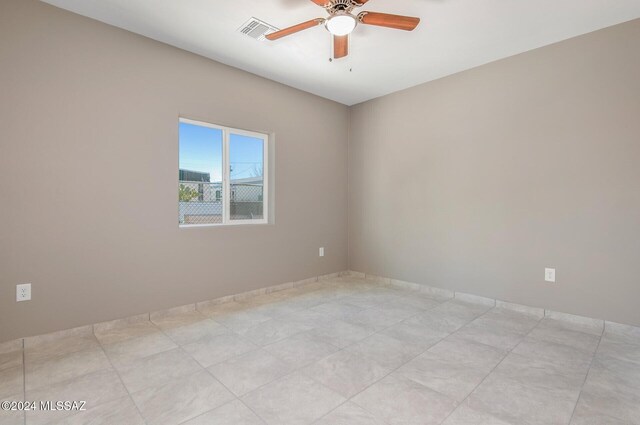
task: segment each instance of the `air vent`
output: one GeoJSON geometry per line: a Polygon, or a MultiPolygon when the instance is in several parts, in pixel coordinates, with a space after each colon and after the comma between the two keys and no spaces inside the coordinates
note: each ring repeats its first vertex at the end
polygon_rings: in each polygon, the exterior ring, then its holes
{"type": "Polygon", "coordinates": [[[254,17],[253,17],[240,27],[238,31],[254,39],[261,41],[265,40],[265,36],[273,32],[278,31],[278,28],[271,25],[254,17]]]}

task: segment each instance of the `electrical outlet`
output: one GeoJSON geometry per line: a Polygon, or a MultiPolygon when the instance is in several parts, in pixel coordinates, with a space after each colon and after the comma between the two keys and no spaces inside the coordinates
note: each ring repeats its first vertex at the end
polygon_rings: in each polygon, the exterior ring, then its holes
{"type": "Polygon", "coordinates": [[[324,255],[324,247],[320,247],[319,250],[319,255],[320,257],[324,257],[325,253],[324,255]]]}
{"type": "Polygon", "coordinates": [[[31,283],[26,283],[28,284],[20,284],[16,286],[16,302],[32,300],[31,299],[31,283]]]}
{"type": "Polygon", "coordinates": [[[553,268],[545,268],[545,281],[548,282],[555,282],[556,280],[556,270],[553,268]]]}

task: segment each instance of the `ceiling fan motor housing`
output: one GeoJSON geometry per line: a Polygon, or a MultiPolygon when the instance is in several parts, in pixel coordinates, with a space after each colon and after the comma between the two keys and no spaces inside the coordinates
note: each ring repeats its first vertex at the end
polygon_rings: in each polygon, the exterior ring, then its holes
{"type": "Polygon", "coordinates": [[[355,7],[359,7],[362,5],[354,0],[331,0],[325,7],[328,13],[332,15],[343,13],[350,13],[355,7]]]}

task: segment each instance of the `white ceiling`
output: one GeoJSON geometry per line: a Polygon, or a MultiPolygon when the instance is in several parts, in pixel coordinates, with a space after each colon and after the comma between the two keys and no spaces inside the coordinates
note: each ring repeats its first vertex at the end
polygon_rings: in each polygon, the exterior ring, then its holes
{"type": "Polygon", "coordinates": [[[274,42],[256,41],[236,30],[250,18],[255,17],[281,28],[314,18],[327,16],[324,10],[308,0],[44,0],[51,4],[166,43],[297,88],[349,105],[357,103],[552,43],[640,17],[640,0],[372,0],[360,9],[422,17],[422,22],[414,32],[359,25],[351,36],[351,53],[347,58],[331,62],[330,35],[322,26],[274,42]]]}

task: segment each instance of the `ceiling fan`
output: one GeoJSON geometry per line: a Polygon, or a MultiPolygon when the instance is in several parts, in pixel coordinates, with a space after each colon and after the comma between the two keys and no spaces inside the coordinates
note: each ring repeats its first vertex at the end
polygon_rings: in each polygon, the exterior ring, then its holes
{"type": "Polygon", "coordinates": [[[324,8],[330,16],[326,18],[316,18],[266,35],[265,38],[272,41],[323,24],[333,37],[333,52],[334,59],[346,57],[349,51],[349,35],[356,27],[358,23],[410,31],[416,28],[421,18],[373,12],[363,11],[356,15],[352,14],[353,10],[364,5],[370,0],[310,0],[314,3],[324,8]]]}

